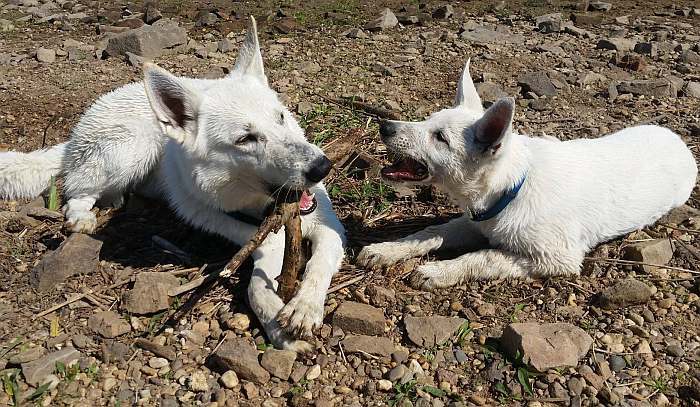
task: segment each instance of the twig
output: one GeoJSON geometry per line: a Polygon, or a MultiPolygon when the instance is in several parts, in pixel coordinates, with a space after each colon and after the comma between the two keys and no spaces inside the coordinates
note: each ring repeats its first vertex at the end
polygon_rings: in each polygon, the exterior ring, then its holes
{"type": "Polygon", "coordinates": [[[284,223],[285,227],[285,241],[283,262],[280,280],[278,288],[278,293],[284,303],[288,303],[294,297],[296,283],[298,276],[301,259],[302,240],[301,221],[298,202],[282,203],[280,210],[283,213],[291,213],[289,219],[284,223]]]}
{"type": "Polygon", "coordinates": [[[678,267],[636,261],[616,259],[597,258],[589,257],[585,257],[585,260],[589,261],[628,265],[642,265],[660,268],[683,272],[700,275],[700,271],[696,271],[678,267]]]}
{"type": "Polygon", "coordinates": [[[382,119],[398,120],[401,117],[398,113],[390,110],[379,107],[374,106],[364,102],[357,101],[353,99],[333,99],[329,100],[336,104],[349,106],[353,109],[361,110],[366,113],[372,116],[382,119]]]}
{"type": "Polygon", "coordinates": [[[672,229],[688,233],[695,234],[700,234],[700,230],[696,230],[684,228],[679,227],[668,224],[663,223],[659,223],[659,225],[672,229]]]}
{"type": "Polygon", "coordinates": [[[635,126],[637,126],[646,125],[657,121],[667,117],[667,115],[665,114],[662,114],[658,115],[649,119],[645,120],[635,124],[635,126]]]}
{"type": "MultiPolygon", "coordinates": [[[[189,291],[201,285],[206,276],[201,276],[185,284],[172,288],[168,291],[168,295],[172,297],[177,296],[181,294],[189,291]]],[[[205,264],[199,268],[198,273],[201,275],[208,265],[205,264]]]]}
{"type": "Polygon", "coordinates": [[[692,247],[681,240],[679,239],[673,239],[679,244],[694,257],[698,260],[700,261],[700,254],[692,247]]]}
{"type": "Polygon", "coordinates": [[[134,281],[135,279],[132,278],[119,282],[95,291],[91,289],[84,293],[78,294],[75,295],[62,303],[53,306],[46,310],[41,312],[34,317],[36,318],[40,318],[59,309],[72,303],[82,299],[94,293],[99,293],[116,288],[134,281]]]}
{"type": "Polygon", "coordinates": [[[329,289],[327,292],[329,294],[333,293],[358,282],[365,278],[366,278],[367,274],[363,274],[363,275],[358,276],[337,285],[329,289]]]}

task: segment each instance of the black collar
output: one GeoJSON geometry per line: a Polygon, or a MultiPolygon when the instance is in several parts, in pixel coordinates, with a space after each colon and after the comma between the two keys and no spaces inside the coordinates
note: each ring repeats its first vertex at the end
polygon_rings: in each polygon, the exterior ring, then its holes
{"type": "MultiPolygon", "coordinates": [[[[268,216],[272,211],[274,207],[274,203],[269,203],[263,212],[263,219],[250,215],[241,211],[235,211],[225,212],[226,215],[240,222],[260,227],[259,226],[262,224],[264,218],[268,216]]],[[[300,210],[300,214],[303,216],[313,213],[316,209],[318,205],[315,197],[314,196],[312,206],[307,210],[300,210]]]]}

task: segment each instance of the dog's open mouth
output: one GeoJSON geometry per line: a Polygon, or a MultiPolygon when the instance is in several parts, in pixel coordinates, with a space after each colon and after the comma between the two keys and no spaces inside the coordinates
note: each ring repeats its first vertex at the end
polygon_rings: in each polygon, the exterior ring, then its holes
{"type": "Polygon", "coordinates": [[[404,156],[398,159],[392,164],[385,167],[380,171],[383,177],[391,181],[422,181],[428,178],[429,172],[428,168],[423,164],[412,158],[404,156]]]}
{"type": "Polygon", "coordinates": [[[306,215],[313,212],[317,208],[317,203],[314,192],[313,194],[308,190],[304,190],[301,195],[299,202],[299,207],[301,215],[306,215]]]}

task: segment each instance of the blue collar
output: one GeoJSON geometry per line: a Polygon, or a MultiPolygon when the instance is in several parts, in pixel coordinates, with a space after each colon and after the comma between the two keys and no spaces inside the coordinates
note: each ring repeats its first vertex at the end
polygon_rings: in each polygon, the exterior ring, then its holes
{"type": "Polygon", "coordinates": [[[483,212],[475,213],[470,209],[471,217],[472,221],[479,222],[491,219],[498,215],[502,211],[503,211],[512,200],[516,198],[525,181],[527,174],[524,174],[520,181],[510,189],[506,190],[498,201],[489,209],[483,212]]]}

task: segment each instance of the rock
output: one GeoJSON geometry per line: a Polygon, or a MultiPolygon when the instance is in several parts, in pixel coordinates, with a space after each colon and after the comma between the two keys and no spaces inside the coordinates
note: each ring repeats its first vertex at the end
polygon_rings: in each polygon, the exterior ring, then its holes
{"type": "Polygon", "coordinates": [[[370,31],[379,31],[389,29],[395,27],[398,23],[398,19],[394,14],[389,8],[385,8],[376,19],[366,24],[364,28],[370,31]]]}
{"type": "Polygon", "coordinates": [[[383,337],[378,337],[362,335],[349,335],[344,338],[342,342],[345,352],[350,353],[364,352],[375,355],[385,356],[389,356],[396,350],[393,342],[391,339],[383,337]]]}
{"type": "Polygon", "coordinates": [[[139,56],[151,59],[160,56],[173,47],[187,43],[187,33],[185,29],[179,26],[176,21],[168,19],[160,19],[152,25],[148,25],[121,33],[109,38],[106,49],[107,55],[114,56],[125,55],[128,51],[139,56]]]}
{"type": "Polygon", "coordinates": [[[395,294],[395,290],[385,287],[378,285],[372,284],[367,287],[367,293],[372,304],[379,307],[385,307],[396,302],[395,294]]]}
{"type": "Polygon", "coordinates": [[[299,68],[300,71],[307,74],[315,74],[321,71],[321,67],[318,63],[308,61],[310,62],[305,62],[300,65],[299,68]]]}
{"type": "Polygon", "coordinates": [[[552,13],[550,14],[543,15],[536,18],[536,24],[540,32],[545,33],[553,33],[562,31],[563,26],[562,21],[562,13],[552,13]]]}
{"type": "Polygon", "coordinates": [[[336,310],[333,317],[333,326],[341,329],[345,332],[348,332],[365,335],[380,335],[384,333],[385,325],[385,320],[383,311],[372,306],[356,302],[344,301],[336,310]]]}
{"type": "Polygon", "coordinates": [[[144,3],[144,8],[143,19],[146,24],[153,24],[162,18],[162,14],[158,9],[158,5],[156,1],[150,0],[146,0],[144,3]]]}
{"type": "Polygon", "coordinates": [[[624,15],[626,16],[621,16],[615,17],[615,22],[618,24],[625,25],[629,25],[630,23],[630,16],[624,15]]]}
{"type": "Polygon", "coordinates": [[[156,369],[160,369],[169,366],[169,362],[167,359],[159,357],[152,357],[148,360],[148,364],[151,368],[156,369]]]}
{"type": "Polygon", "coordinates": [[[225,38],[217,42],[217,51],[222,53],[226,53],[230,52],[234,50],[234,46],[229,39],[225,38]]]}
{"type": "Polygon", "coordinates": [[[403,364],[399,364],[388,372],[387,376],[388,380],[392,382],[396,382],[401,379],[409,372],[408,368],[404,365],[403,364]]]}
{"type": "Polygon", "coordinates": [[[390,381],[385,379],[380,379],[377,383],[377,389],[381,391],[388,391],[392,389],[394,384],[390,381]]]}
{"type": "MultiPolygon", "coordinates": [[[[398,20],[401,24],[406,25],[412,25],[417,24],[420,22],[420,18],[418,16],[406,13],[399,13],[401,14],[396,14],[398,20]]],[[[430,15],[431,20],[432,19],[432,15],[430,15]]]]}
{"type": "Polygon", "coordinates": [[[174,361],[177,357],[177,353],[173,347],[165,345],[161,345],[143,338],[138,338],[134,341],[134,345],[150,352],[157,356],[164,358],[170,361],[174,361]]]}
{"type": "Polygon", "coordinates": [[[251,338],[237,338],[233,339],[227,339],[211,357],[213,363],[218,366],[226,370],[233,370],[240,378],[260,384],[266,384],[270,379],[270,375],[265,369],[260,366],[257,356],[258,352],[256,347],[251,338]]]}
{"type": "MultiPolygon", "coordinates": [[[[655,240],[632,243],[625,247],[624,252],[624,258],[628,260],[636,261],[653,264],[664,265],[669,263],[673,256],[674,250],[670,239],[655,239],[655,240]]],[[[655,272],[657,267],[646,265],[640,266],[645,272],[650,273],[655,272]]]]}
{"type": "Polygon", "coordinates": [[[438,316],[422,317],[404,316],[404,322],[409,339],[415,344],[420,347],[429,348],[437,345],[441,345],[451,338],[455,332],[465,321],[463,318],[438,316]]]}
{"type": "Polygon", "coordinates": [[[239,380],[237,374],[232,370],[228,370],[223,374],[221,375],[220,380],[224,387],[228,389],[232,389],[238,385],[239,384],[239,380]]]}
{"type": "Polygon", "coordinates": [[[500,99],[508,96],[508,94],[502,89],[500,85],[490,82],[484,82],[476,84],[476,89],[481,99],[483,104],[487,107],[494,103],[500,99]]]}
{"type": "Polygon", "coordinates": [[[143,26],[144,25],[144,21],[140,18],[128,18],[117,21],[114,25],[120,27],[127,27],[131,29],[135,29],[143,26]]]}
{"type": "Polygon", "coordinates": [[[621,372],[626,366],[626,362],[624,358],[620,356],[616,355],[613,355],[610,359],[610,366],[611,370],[617,373],[621,372]]]}
{"type": "Polygon", "coordinates": [[[700,54],[694,51],[690,50],[686,50],[682,52],[680,59],[683,62],[691,64],[700,64],[700,54]]]}
{"type": "Polygon", "coordinates": [[[171,297],[167,294],[169,290],[179,286],[179,279],[175,276],[169,273],[161,272],[144,272],[136,275],[133,289],[125,293],[122,299],[124,308],[132,314],[141,315],[149,314],[159,312],[168,309],[172,302],[171,297]]]}
{"type": "Polygon", "coordinates": [[[575,13],[571,15],[572,22],[573,20],[577,26],[587,27],[600,25],[603,21],[602,17],[599,15],[583,14],[575,13]]]}
{"type": "Polygon", "coordinates": [[[213,13],[208,10],[200,10],[197,15],[195,25],[197,27],[203,27],[215,25],[219,18],[217,14],[213,13]]]}
{"type": "Polygon", "coordinates": [[[46,355],[39,359],[21,365],[23,375],[27,383],[33,386],[36,386],[41,383],[44,379],[55,371],[57,363],[62,363],[67,366],[78,361],[82,354],[74,348],[70,347],[66,347],[58,351],[46,355]]]}
{"type": "Polygon", "coordinates": [[[700,99],[700,82],[697,82],[689,81],[684,90],[685,95],[693,98],[700,99]]]}
{"type": "Polygon", "coordinates": [[[126,52],[126,62],[131,66],[139,68],[143,66],[143,65],[147,60],[148,59],[139,56],[130,52],[126,52]]]}
{"type": "Polygon", "coordinates": [[[634,40],[622,38],[608,38],[604,39],[600,39],[597,44],[595,48],[602,49],[615,50],[621,52],[626,52],[634,50],[636,43],[634,40]]]}
{"type": "Polygon", "coordinates": [[[527,73],[518,77],[518,84],[523,87],[524,93],[531,92],[535,93],[538,96],[553,96],[557,94],[557,90],[552,81],[544,71],[539,71],[535,72],[527,73]]]}
{"type": "Polygon", "coordinates": [[[524,363],[528,364],[538,371],[543,372],[551,368],[577,365],[579,359],[586,355],[593,341],[591,337],[583,330],[573,325],[566,323],[548,323],[544,324],[530,323],[515,323],[509,325],[505,328],[501,337],[501,344],[508,353],[514,358],[516,354],[521,356],[524,363]]]}
{"type": "Polygon", "coordinates": [[[670,79],[654,79],[650,80],[639,80],[622,82],[617,86],[617,90],[621,93],[629,93],[637,95],[641,95],[657,97],[676,97],[678,92],[677,86],[670,79]]]}
{"type": "Polygon", "coordinates": [[[651,354],[653,353],[650,346],[649,342],[644,339],[639,342],[639,343],[635,349],[635,352],[642,355],[651,354]]]}
{"type": "Polygon", "coordinates": [[[36,52],[36,57],[37,61],[45,63],[51,63],[55,62],[56,58],[56,51],[52,49],[42,48],[38,48],[36,52]]]}
{"type": "Polygon", "coordinates": [[[568,25],[564,26],[564,32],[574,36],[579,37],[592,38],[593,36],[590,32],[584,29],[571,25],[568,25]]]}
{"type": "Polygon", "coordinates": [[[598,301],[602,308],[610,310],[625,307],[631,305],[643,304],[649,301],[652,294],[651,288],[644,283],[634,279],[630,278],[616,282],[617,283],[601,292],[598,301]]]}
{"type": "Polygon", "coordinates": [[[235,313],[232,317],[226,320],[224,324],[226,328],[233,330],[237,330],[242,331],[248,330],[250,326],[250,319],[247,314],[239,313],[235,313]]]}
{"type": "Polygon", "coordinates": [[[17,365],[30,362],[38,359],[42,357],[46,353],[46,349],[40,346],[35,346],[28,349],[13,355],[9,357],[8,362],[11,364],[17,365]]]}
{"type": "Polygon", "coordinates": [[[64,282],[67,278],[77,274],[90,274],[99,268],[99,253],[102,246],[102,242],[90,236],[83,234],[76,233],[71,235],[54,251],[44,255],[39,264],[33,269],[29,278],[31,284],[33,288],[41,292],[49,290],[59,284],[64,282]]]}
{"type": "Polygon", "coordinates": [[[128,322],[122,319],[119,315],[112,311],[102,311],[93,314],[88,320],[88,327],[97,334],[105,338],[113,338],[130,332],[131,328],[128,322]]]}
{"type": "Polygon", "coordinates": [[[41,207],[33,206],[24,206],[20,211],[20,213],[36,219],[58,221],[63,220],[64,218],[63,214],[59,212],[51,210],[42,206],[41,207]]]}
{"type": "Polygon", "coordinates": [[[308,380],[314,380],[320,377],[321,373],[321,369],[320,365],[316,364],[315,364],[306,371],[305,378],[308,380]]]}
{"type": "Polygon", "coordinates": [[[587,383],[594,387],[596,390],[600,390],[604,384],[604,379],[593,371],[591,367],[587,365],[582,365],[579,370],[579,374],[585,379],[587,383]]]}
{"type": "Polygon", "coordinates": [[[675,342],[676,343],[669,344],[666,348],[666,353],[671,356],[674,357],[682,357],[685,355],[685,351],[679,343],[675,342]]]}
{"type": "Polygon", "coordinates": [[[195,370],[190,376],[188,382],[190,390],[194,392],[206,392],[210,390],[209,385],[207,381],[207,376],[203,371],[195,370]]]}
{"type": "Polygon", "coordinates": [[[370,37],[361,29],[359,28],[352,28],[344,33],[345,36],[349,38],[361,39],[365,39],[370,37]]]}
{"type": "Polygon", "coordinates": [[[637,53],[649,55],[652,58],[656,58],[658,55],[658,45],[653,42],[646,42],[644,43],[637,43],[634,48],[634,51],[637,53]]]}
{"type": "Polygon", "coordinates": [[[385,76],[398,76],[396,70],[382,63],[377,62],[379,63],[376,63],[371,66],[371,70],[379,73],[385,76]]]}
{"type": "Polygon", "coordinates": [[[660,222],[664,223],[668,223],[674,225],[681,225],[687,221],[690,221],[696,219],[700,222],[700,210],[694,208],[687,205],[683,205],[679,207],[672,210],[661,218],[660,222]]]}
{"type": "Polygon", "coordinates": [[[463,31],[460,34],[460,38],[476,44],[491,44],[495,43],[514,44],[520,44],[524,43],[525,39],[522,35],[513,33],[506,26],[499,26],[494,29],[494,28],[487,26],[475,26],[463,31]]]}
{"type": "Polygon", "coordinates": [[[452,17],[454,13],[454,9],[452,5],[448,4],[439,7],[432,13],[432,17],[435,19],[448,19],[452,17]]]}
{"type": "Polygon", "coordinates": [[[289,377],[292,371],[293,365],[296,358],[296,352],[285,350],[267,349],[263,355],[261,361],[261,365],[272,375],[286,381],[289,377]]]}
{"type": "Polygon", "coordinates": [[[588,10],[593,11],[608,11],[612,8],[612,4],[600,1],[594,1],[589,3],[589,5],[588,10]]]}
{"type": "Polygon", "coordinates": [[[14,30],[15,28],[11,21],[4,19],[0,19],[0,32],[9,32],[14,30]]]}

